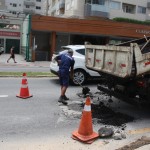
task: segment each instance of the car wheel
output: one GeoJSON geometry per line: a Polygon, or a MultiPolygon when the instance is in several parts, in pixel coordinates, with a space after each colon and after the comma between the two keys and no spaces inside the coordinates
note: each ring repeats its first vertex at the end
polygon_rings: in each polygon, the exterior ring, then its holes
{"type": "Polygon", "coordinates": [[[72,81],[74,85],[81,85],[85,83],[86,81],[86,73],[82,70],[75,70],[74,73],[73,81],[72,81]]]}

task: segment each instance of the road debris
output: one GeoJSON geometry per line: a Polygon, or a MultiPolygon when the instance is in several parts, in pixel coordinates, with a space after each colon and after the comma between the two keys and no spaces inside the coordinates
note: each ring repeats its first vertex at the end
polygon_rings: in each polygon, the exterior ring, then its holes
{"type": "Polygon", "coordinates": [[[105,127],[101,127],[98,131],[100,138],[109,137],[111,137],[114,133],[113,129],[111,128],[105,127]]]}
{"type": "Polygon", "coordinates": [[[126,139],[126,134],[122,131],[117,130],[114,134],[113,136],[114,140],[119,140],[126,139]]]}
{"type": "Polygon", "coordinates": [[[136,140],[136,141],[131,143],[128,145],[123,146],[122,148],[116,149],[117,150],[134,150],[145,145],[146,145],[150,144],[150,137],[142,136],[141,139],[136,140]]]}

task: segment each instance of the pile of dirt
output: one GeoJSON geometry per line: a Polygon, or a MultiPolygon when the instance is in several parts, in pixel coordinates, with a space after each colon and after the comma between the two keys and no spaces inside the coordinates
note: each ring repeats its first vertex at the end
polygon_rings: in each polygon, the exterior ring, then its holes
{"type": "Polygon", "coordinates": [[[118,126],[122,127],[126,124],[125,123],[131,122],[135,119],[133,117],[122,113],[113,111],[112,109],[108,107],[103,104],[97,105],[92,104],[91,106],[92,108],[92,116],[93,118],[97,118],[97,123],[102,123],[107,125],[118,126]]]}

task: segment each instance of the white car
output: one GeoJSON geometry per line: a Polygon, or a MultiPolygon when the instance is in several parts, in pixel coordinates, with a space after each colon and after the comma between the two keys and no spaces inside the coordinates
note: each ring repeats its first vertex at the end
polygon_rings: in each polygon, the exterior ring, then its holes
{"type": "MultiPolygon", "coordinates": [[[[85,66],[85,46],[83,45],[69,45],[67,46],[62,46],[62,51],[58,52],[60,53],[58,54],[65,53],[69,50],[67,49],[72,49],[73,51],[73,56],[75,61],[74,68],[74,74],[73,81],[70,81],[74,84],[77,85],[81,85],[85,83],[90,77],[100,77],[99,73],[96,72],[88,69],[85,66]]],[[[56,57],[56,54],[53,54],[51,63],[50,64],[50,72],[55,73],[53,74],[58,75],[58,72],[59,68],[57,63],[54,58],[56,57]]]]}

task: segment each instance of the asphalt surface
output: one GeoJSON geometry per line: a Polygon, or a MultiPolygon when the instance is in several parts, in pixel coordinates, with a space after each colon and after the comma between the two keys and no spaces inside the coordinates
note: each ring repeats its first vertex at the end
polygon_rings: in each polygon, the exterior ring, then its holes
{"type": "MultiPolygon", "coordinates": [[[[96,141],[94,144],[88,146],[72,140],[70,137],[71,133],[74,129],[78,128],[78,123],[72,118],[66,117],[71,115],[72,113],[78,116],[76,113],[80,106],[75,107],[75,112],[69,111],[73,109],[72,106],[75,106],[74,102],[78,100],[76,96],[74,98],[73,104],[70,104],[70,107],[68,109],[64,106],[60,106],[61,110],[58,111],[63,111],[65,115],[59,117],[57,113],[53,113],[53,115],[47,115],[51,113],[47,106],[52,104],[50,102],[52,99],[53,104],[57,105],[56,100],[54,100],[55,95],[57,98],[58,96],[56,89],[60,87],[54,88],[48,86],[52,84],[48,84],[46,90],[43,91],[43,87],[40,90],[41,83],[46,82],[44,85],[47,83],[46,80],[40,81],[38,85],[37,80],[33,81],[28,79],[30,84],[30,88],[31,94],[35,94],[33,98],[29,99],[29,101],[19,101],[15,97],[16,94],[18,94],[20,86],[20,79],[19,82],[13,79],[9,79],[9,82],[2,79],[1,82],[1,92],[4,92],[0,94],[5,94],[4,91],[8,91],[7,85],[9,88],[9,93],[8,98],[1,98],[1,107],[6,111],[1,110],[1,123],[0,121],[1,127],[1,133],[2,137],[9,135],[13,138],[18,134],[22,133],[23,137],[27,137],[29,140],[25,141],[21,138],[19,142],[14,140],[8,140],[9,137],[1,138],[0,146],[0,150],[10,150],[8,149],[14,150],[18,149],[22,150],[37,149],[35,150],[62,149],[74,150],[83,149],[112,149],[109,147],[113,147],[112,150],[114,150],[118,142],[118,147],[128,144],[134,141],[142,136],[142,135],[149,136],[149,130],[145,133],[143,128],[147,129],[149,122],[149,117],[146,117],[144,113],[139,113],[146,118],[141,123],[140,119],[144,117],[138,117],[138,121],[132,123],[127,126],[127,130],[132,130],[133,132],[135,128],[137,129],[136,133],[129,134],[125,140],[118,141],[101,139],[96,141]],[[57,117],[57,126],[60,125],[60,129],[57,134],[53,132],[50,128],[54,125],[53,119],[54,116],[57,117]],[[45,133],[49,135],[51,132],[54,136],[49,139],[42,138],[41,135],[45,133]],[[34,133],[37,137],[36,140],[32,141],[30,139],[31,138],[26,136],[29,135],[33,136],[33,134],[27,134],[30,133],[34,133]],[[24,115],[28,112],[35,120],[35,124],[31,124],[33,120],[24,115]],[[38,123],[43,125],[43,129],[39,130],[38,123]],[[31,122],[30,126],[26,126],[25,122],[31,122]],[[24,106],[27,106],[28,111],[26,112],[24,106]],[[12,127],[16,128],[16,132],[14,132],[12,127]],[[40,111],[41,116],[38,116],[38,111],[40,111]],[[16,122],[19,127],[22,127],[18,128],[15,124],[16,122]],[[36,132],[33,131],[37,131],[35,127],[40,131],[36,132]],[[14,97],[14,101],[12,97],[10,100],[10,96],[14,97]],[[41,110],[48,111],[45,113],[41,110]],[[68,128],[67,126],[68,125],[72,128],[68,128]],[[7,127],[8,130],[3,130],[7,127]],[[42,95],[43,92],[46,97],[42,95]],[[45,109],[41,109],[42,106],[45,109]],[[6,115],[6,118],[2,117],[6,115]],[[61,129],[63,125],[63,131],[61,129]],[[50,131],[47,133],[47,129],[50,131]],[[16,89],[14,93],[12,92],[16,89]],[[13,107],[15,108],[13,112],[13,107]],[[16,83],[19,83],[17,86],[16,83]],[[17,105],[14,103],[17,102],[17,105]],[[38,103],[41,102],[41,105],[38,103]],[[19,111],[21,112],[19,115],[19,111]],[[23,117],[19,116],[23,115],[23,117]],[[8,124],[12,124],[11,126],[8,124]],[[107,143],[109,140],[109,144],[107,143]],[[6,87],[6,89],[3,88],[6,87]],[[7,134],[4,133],[7,132],[7,134]]],[[[26,69],[31,71],[35,70],[36,71],[49,72],[49,67],[50,61],[43,61],[27,62],[22,55],[16,55],[16,59],[17,63],[14,63],[12,59],[8,64],[7,59],[9,58],[10,54],[2,54],[0,57],[0,71],[14,71],[19,70],[21,71],[26,69]]],[[[130,111],[137,114],[136,111],[132,111],[132,106],[131,108],[123,104],[121,108],[122,111],[130,111]]],[[[145,145],[137,150],[150,150],[150,145],[145,145]]],[[[72,97],[71,94],[75,92],[70,91],[68,94],[72,97]]],[[[69,89],[75,89],[78,87],[71,87],[69,89]]],[[[117,103],[114,103],[114,107],[116,108],[117,103]]],[[[93,126],[94,130],[96,128],[95,123],[93,126]]],[[[104,97],[100,97],[100,99],[104,99],[104,97]]],[[[94,89],[97,86],[93,85],[94,89]]],[[[121,105],[119,103],[118,109],[121,105]]],[[[57,112],[59,108],[57,106],[57,112]]]]}
{"type": "MultiPolygon", "coordinates": [[[[59,150],[63,149],[68,150],[94,150],[111,150],[115,150],[125,145],[135,141],[143,136],[149,136],[149,112],[143,111],[136,108],[114,98],[113,97],[113,102],[109,103],[109,107],[113,110],[121,112],[124,114],[128,114],[135,117],[135,122],[128,122],[126,127],[124,131],[126,134],[127,138],[120,140],[114,140],[113,137],[107,138],[101,137],[95,141],[90,145],[82,143],[71,138],[72,132],[78,129],[81,118],[83,108],[83,104],[86,99],[77,95],[81,92],[81,87],[77,86],[70,86],[66,94],[70,99],[68,102],[68,106],[63,105],[58,102],[60,91],[60,87],[58,78],[28,78],[28,83],[30,94],[33,94],[33,97],[26,99],[21,99],[15,96],[19,94],[19,90],[21,86],[21,78],[5,78],[1,77],[0,80],[0,134],[0,150],[59,150]]],[[[94,83],[88,84],[88,86],[93,96],[92,101],[92,105],[100,104],[103,102],[107,103],[109,97],[106,95],[101,93],[97,93],[96,87],[94,83]]],[[[99,128],[106,126],[111,127],[116,131],[117,130],[122,131],[122,127],[112,126],[97,122],[99,118],[93,116],[93,129],[96,133],[99,128]]],[[[101,108],[100,114],[104,113],[103,107],[99,107],[101,108]]],[[[106,114],[105,118],[109,118],[110,114],[106,114]]],[[[92,107],[92,114],[94,113],[92,107]]]]}

